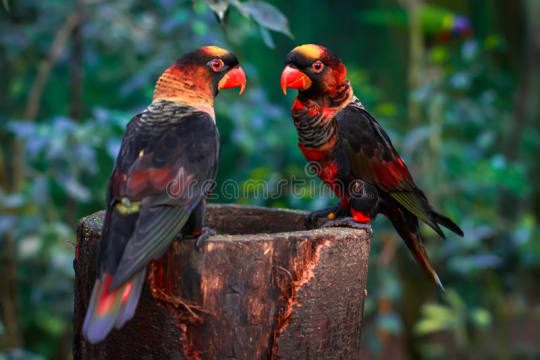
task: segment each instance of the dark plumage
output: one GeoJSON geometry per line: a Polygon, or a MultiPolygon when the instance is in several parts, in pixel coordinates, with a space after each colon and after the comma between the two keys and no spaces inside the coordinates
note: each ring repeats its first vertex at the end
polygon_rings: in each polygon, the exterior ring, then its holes
{"type": "Polygon", "coordinates": [[[166,71],[157,83],[152,104],[129,122],[123,138],[120,151],[110,178],[106,195],[107,207],[98,256],[98,275],[83,327],[83,334],[89,342],[96,343],[104,339],[113,327],[120,328],[134,315],[146,273],[146,266],[151,260],[161,258],[178,235],[198,237],[197,245],[209,236],[209,230],[202,227],[207,196],[213,188],[218,165],[220,149],[220,138],[214,119],[213,101],[219,89],[239,86],[243,89],[245,85],[245,76],[235,56],[217,47],[205,47],[185,55],[166,71]]]}
{"type": "MultiPolygon", "coordinates": [[[[354,95],[342,63],[329,49],[316,45],[304,45],[294,49],[286,58],[286,67],[282,76],[282,86],[284,90],[288,87],[298,89],[299,93],[293,104],[292,116],[299,135],[299,147],[320,177],[341,198],[341,207],[337,212],[351,214],[355,222],[348,219],[343,221],[335,220],[328,223],[332,226],[347,225],[372,230],[364,225],[380,212],[388,217],[417,261],[435,284],[444,289],[423,247],[418,229],[418,219],[422,220],[444,238],[440,224],[463,237],[463,232],[453,221],[434,210],[423,193],[416,185],[407,167],[395,149],[388,135],[354,95]],[[354,193],[355,187],[360,195],[354,193]]],[[[309,224],[317,218],[336,211],[336,206],[318,211],[307,217],[309,224]]]]}

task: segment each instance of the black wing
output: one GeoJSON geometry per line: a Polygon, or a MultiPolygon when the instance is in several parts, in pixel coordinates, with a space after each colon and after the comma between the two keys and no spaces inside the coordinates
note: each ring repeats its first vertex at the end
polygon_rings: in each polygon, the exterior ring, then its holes
{"type": "Polygon", "coordinates": [[[100,265],[101,269],[114,276],[111,289],[120,285],[153,259],[159,258],[168,248],[187,220],[189,215],[213,184],[217,170],[219,155],[219,135],[213,119],[209,114],[188,108],[179,107],[173,112],[167,111],[158,122],[145,120],[141,115],[134,118],[128,125],[117,161],[109,182],[107,194],[108,207],[100,249],[100,265]]]}
{"type": "Polygon", "coordinates": [[[340,143],[353,176],[364,180],[387,193],[410,212],[426,223],[444,237],[444,235],[431,215],[431,208],[422,191],[418,189],[406,165],[395,149],[389,137],[377,121],[365,110],[355,105],[349,105],[335,117],[339,132],[340,143]]]}

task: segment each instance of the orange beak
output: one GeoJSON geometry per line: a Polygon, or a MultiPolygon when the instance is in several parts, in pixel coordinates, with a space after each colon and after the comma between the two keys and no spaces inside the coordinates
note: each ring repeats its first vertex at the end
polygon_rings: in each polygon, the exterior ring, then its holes
{"type": "Polygon", "coordinates": [[[240,92],[241,95],[245,89],[246,81],[246,77],[244,72],[242,68],[238,65],[231,70],[222,78],[218,84],[218,90],[222,89],[226,89],[238,87],[241,87],[240,92]]]}
{"type": "Polygon", "coordinates": [[[281,86],[285,95],[286,93],[286,88],[291,88],[295,89],[304,90],[308,89],[311,85],[311,81],[308,76],[299,70],[298,69],[287,66],[284,70],[282,74],[281,81],[281,86]]]}

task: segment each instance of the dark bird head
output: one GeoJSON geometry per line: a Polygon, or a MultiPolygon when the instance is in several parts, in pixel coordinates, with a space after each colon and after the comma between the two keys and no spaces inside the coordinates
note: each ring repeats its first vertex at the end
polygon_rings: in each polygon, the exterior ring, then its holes
{"type": "Polygon", "coordinates": [[[281,85],[284,93],[286,94],[286,88],[298,89],[301,95],[308,98],[315,98],[320,96],[336,94],[347,84],[346,69],[342,62],[333,52],[326,48],[318,45],[309,44],[296,47],[286,57],[286,66],[282,74],[281,81],[281,85]]]}
{"type": "Polygon", "coordinates": [[[172,66],[165,71],[156,84],[153,101],[166,99],[213,106],[214,99],[221,89],[240,87],[240,94],[245,90],[246,76],[237,59],[234,55],[225,50],[215,46],[206,46],[185,54],[172,66]]]}

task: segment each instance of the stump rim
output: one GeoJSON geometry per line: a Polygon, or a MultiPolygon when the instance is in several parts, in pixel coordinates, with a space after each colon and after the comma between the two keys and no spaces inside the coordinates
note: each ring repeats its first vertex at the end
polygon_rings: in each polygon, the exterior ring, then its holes
{"type": "MultiPolygon", "coordinates": [[[[205,241],[215,243],[222,242],[227,243],[232,242],[249,243],[255,241],[269,241],[281,238],[311,238],[319,236],[332,235],[337,237],[356,236],[364,238],[368,235],[366,231],[362,229],[356,229],[344,227],[335,227],[333,228],[317,228],[309,230],[274,232],[268,233],[264,232],[258,233],[234,234],[235,235],[225,234],[211,236],[205,241]]],[[[226,204],[216,203],[207,204],[207,211],[210,209],[232,210],[259,211],[268,213],[269,215],[279,213],[284,215],[299,216],[306,215],[310,211],[281,208],[273,208],[254,205],[226,204]]],[[[78,223],[90,223],[89,219],[95,218],[105,213],[105,210],[101,210],[80,219],[78,223]]],[[[90,227],[86,230],[97,230],[101,233],[102,223],[98,225],[92,222],[97,227],[90,227]]],[[[183,239],[183,241],[196,241],[192,239],[183,239]]],[[[241,215],[238,219],[242,219],[241,215]]]]}

